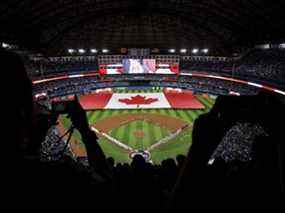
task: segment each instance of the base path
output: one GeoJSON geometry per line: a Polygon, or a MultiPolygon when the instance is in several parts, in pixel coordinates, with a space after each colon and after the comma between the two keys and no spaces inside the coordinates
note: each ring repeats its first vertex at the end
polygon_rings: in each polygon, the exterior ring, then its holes
{"type": "Polygon", "coordinates": [[[130,147],[118,140],[119,139],[114,138],[111,136],[105,133],[100,131],[94,127],[91,127],[91,130],[95,132],[95,133],[100,135],[104,137],[114,144],[126,150],[127,151],[134,151],[133,148],[130,147]]]}
{"type": "Polygon", "coordinates": [[[147,151],[150,152],[159,147],[169,142],[180,135],[183,131],[189,128],[192,128],[192,126],[188,125],[185,126],[179,129],[174,133],[173,133],[170,135],[162,139],[148,148],[147,151]]]}

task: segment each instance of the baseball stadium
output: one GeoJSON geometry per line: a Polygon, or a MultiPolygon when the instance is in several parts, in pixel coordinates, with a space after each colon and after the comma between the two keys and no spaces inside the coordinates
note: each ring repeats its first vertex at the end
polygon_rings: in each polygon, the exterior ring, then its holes
{"type": "Polygon", "coordinates": [[[2,120],[1,167],[0,185],[2,196],[0,207],[70,207],[156,209],[166,212],[180,208],[253,207],[284,207],[285,200],[284,173],[284,128],[282,124],[285,118],[285,1],[245,0],[230,1],[224,0],[55,0],[1,0],[0,5],[0,67],[2,71],[3,98],[1,103],[4,107],[2,120]]]}

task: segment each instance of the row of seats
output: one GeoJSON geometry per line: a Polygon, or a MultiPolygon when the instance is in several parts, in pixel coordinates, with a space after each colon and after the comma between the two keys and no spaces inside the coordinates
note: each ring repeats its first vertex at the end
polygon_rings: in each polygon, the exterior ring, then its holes
{"type": "Polygon", "coordinates": [[[192,72],[194,71],[199,72],[199,71],[219,73],[248,79],[252,79],[276,83],[281,84],[285,82],[285,51],[281,49],[259,50],[256,49],[249,52],[241,58],[224,61],[218,60],[202,60],[204,59],[196,60],[189,60],[181,62],[181,69],[185,72],[192,72]]]}
{"type": "MultiPolygon", "coordinates": [[[[41,84],[36,84],[34,87],[34,94],[43,93],[43,92],[48,93],[49,97],[53,97],[66,96],[70,94],[80,94],[89,93],[95,90],[100,88],[119,87],[127,87],[131,86],[133,81],[137,82],[135,77],[121,75],[115,78],[111,77],[100,78],[99,76],[83,78],[71,79],[57,81],[53,81],[41,84]]],[[[227,95],[231,91],[235,92],[239,92],[240,94],[251,95],[257,94],[258,89],[248,86],[249,85],[237,84],[217,79],[213,79],[201,78],[197,77],[193,78],[186,76],[175,77],[171,77],[155,76],[157,75],[149,77],[150,78],[145,82],[145,86],[160,87],[175,87],[208,92],[211,94],[223,94],[227,95]]]]}

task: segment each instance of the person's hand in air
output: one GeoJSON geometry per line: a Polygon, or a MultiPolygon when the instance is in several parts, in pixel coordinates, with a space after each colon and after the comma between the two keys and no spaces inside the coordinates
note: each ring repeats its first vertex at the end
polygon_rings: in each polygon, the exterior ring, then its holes
{"type": "Polygon", "coordinates": [[[85,111],[82,107],[78,100],[77,96],[75,96],[75,100],[72,102],[71,103],[68,110],[69,112],[69,116],[75,128],[83,135],[89,132],[90,130],[88,121],[87,116],[85,111]]]}
{"type": "Polygon", "coordinates": [[[82,141],[85,145],[86,150],[87,152],[88,160],[90,167],[105,177],[110,179],[111,177],[108,165],[103,151],[97,142],[98,142],[98,138],[96,134],[92,131],[90,130],[88,121],[85,110],[82,107],[79,102],[78,98],[76,96],[75,100],[70,103],[68,108],[69,116],[75,128],[78,129],[82,137],[82,141]]]}

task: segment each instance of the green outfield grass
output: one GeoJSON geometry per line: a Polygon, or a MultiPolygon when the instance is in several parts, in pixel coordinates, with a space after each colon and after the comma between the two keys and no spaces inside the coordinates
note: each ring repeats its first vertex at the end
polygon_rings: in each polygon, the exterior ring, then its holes
{"type": "Polygon", "coordinates": [[[161,127],[145,121],[139,120],[140,121],[135,121],[131,122],[128,124],[120,127],[109,132],[109,135],[123,142],[127,145],[135,149],[140,150],[144,150],[148,147],[157,142],[161,139],[169,135],[171,133],[166,129],[161,127]],[[136,134],[138,132],[144,133],[142,137],[137,137],[136,134]]]}
{"type": "MultiPolygon", "coordinates": [[[[171,133],[166,129],[145,121],[134,121],[115,129],[111,130],[108,134],[117,139],[134,149],[144,150],[161,139],[169,135],[171,133]],[[141,131],[145,134],[142,138],[134,136],[137,131],[141,131]]],[[[147,113],[154,114],[165,115],[184,120],[192,126],[196,118],[209,111],[212,107],[215,101],[214,99],[206,98],[202,96],[197,97],[206,108],[203,110],[180,110],[164,109],[142,110],[137,109],[133,110],[99,110],[87,112],[88,119],[90,125],[94,125],[97,122],[105,118],[117,115],[147,113]]],[[[189,148],[192,142],[192,129],[190,128],[183,132],[176,138],[161,146],[156,148],[151,153],[153,163],[160,163],[161,161],[170,157],[173,158],[180,154],[187,154],[189,148]]],[[[103,150],[107,157],[113,157],[117,163],[122,162],[120,163],[130,162],[129,156],[127,152],[121,148],[111,143],[104,138],[100,138],[99,142],[103,150]]],[[[61,121],[67,129],[70,125],[70,121],[64,116],[62,116],[61,121]]],[[[79,140],[81,140],[79,132],[75,132],[74,137],[79,140]]],[[[152,92],[159,92],[159,89],[153,89],[152,92]]],[[[140,92],[139,90],[131,92],[140,92]]],[[[123,90],[119,92],[127,92],[123,90]]]]}

